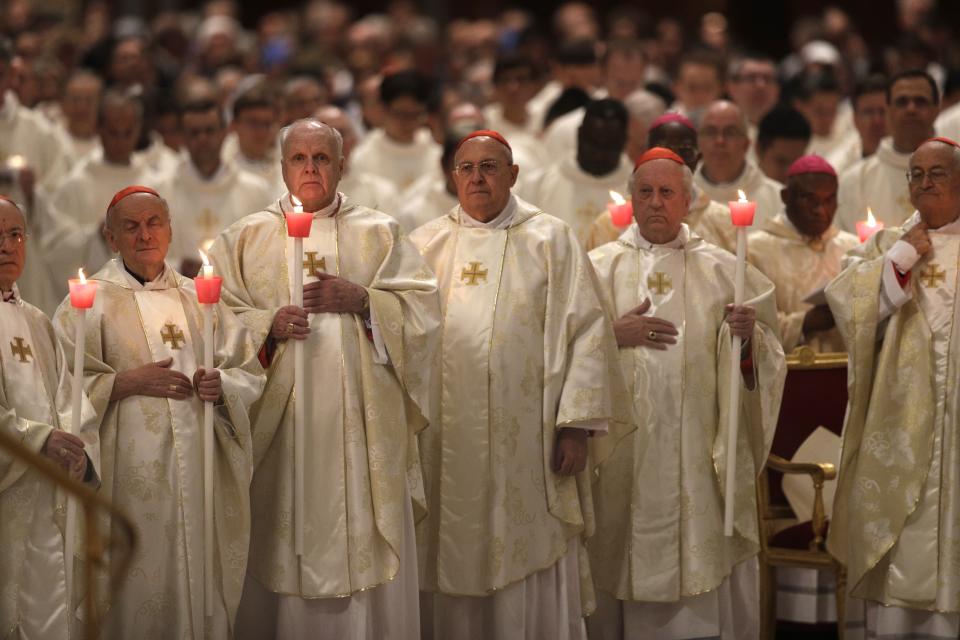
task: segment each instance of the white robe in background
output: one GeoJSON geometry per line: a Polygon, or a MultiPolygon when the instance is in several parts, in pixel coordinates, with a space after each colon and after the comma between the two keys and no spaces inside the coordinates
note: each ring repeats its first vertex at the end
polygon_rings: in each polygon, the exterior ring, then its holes
{"type": "Polygon", "coordinates": [[[938,118],[935,123],[935,129],[938,135],[944,136],[956,141],[960,141],[960,102],[940,113],[938,118]]]}
{"type": "Polygon", "coordinates": [[[268,205],[274,198],[269,185],[260,177],[240,169],[232,162],[222,162],[216,173],[208,179],[200,175],[192,161],[186,156],[178,163],[173,172],[165,176],[153,185],[169,205],[173,236],[167,259],[171,264],[179,266],[184,259],[196,261],[200,259],[198,249],[206,250],[221,231],[243,217],[268,205]]]}
{"type": "Polygon", "coordinates": [[[839,176],[838,205],[835,224],[843,230],[856,234],[856,221],[866,220],[868,206],[878,221],[882,222],[888,227],[898,227],[916,210],[911,203],[906,175],[912,153],[901,153],[894,150],[892,137],[886,137],[881,142],[876,153],[855,163],[839,176]]]}
{"type": "Polygon", "coordinates": [[[554,165],[533,174],[525,181],[519,182],[516,191],[520,197],[567,223],[572,229],[582,248],[586,247],[594,220],[606,207],[611,200],[610,190],[625,194],[632,167],[624,155],[617,169],[603,176],[595,176],[586,172],[578,165],[574,151],[568,151],[565,157],[554,165]]]}
{"type": "Polygon", "coordinates": [[[118,165],[105,162],[102,149],[95,151],[70,171],[50,200],[50,225],[41,231],[40,241],[55,284],[60,287],[60,297],[65,296],[68,278],[76,277],[78,267],[83,267],[88,275],[96,272],[110,259],[111,253],[101,232],[109,202],[119,190],[132,185],[154,186],[159,178],[140,158],[134,157],[128,165],[118,165]]]}
{"type": "Polygon", "coordinates": [[[287,190],[282,175],[280,147],[278,143],[266,159],[258,160],[246,157],[241,150],[235,133],[231,133],[226,136],[222,149],[221,155],[224,161],[233,161],[239,168],[255,174],[267,181],[271,188],[272,194],[272,199],[279,199],[287,190]]]}
{"type": "Polygon", "coordinates": [[[747,161],[741,175],[728,183],[720,184],[710,181],[704,173],[704,168],[701,163],[694,176],[695,184],[706,193],[710,199],[723,205],[727,205],[731,201],[738,201],[738,190],[743,190],[748,200],[757,203],[755,215],[751,230],[760,229],[782,209],[782,202],[780,193],[783,188],[782,184],[768,177],[753,162],[747,161]]]}
{"type": "Polygon", "coordinates": [[[429,188],[417,190],[415,194],[404,198],[395,216],[406,233],[410,233],[419,227],[435,219],[445,215],[458,204],[457,196],[448,192],[444,179],[440,178],[430,182],[429,188]]]}
{"type": "Polygon", "coordinates": [[[745,303],[755,307],[758,318],[750,341],[755,389],[741,385],[733,537],[723,536],[724,492],[727,460],[730,335],[724,307],[733,299],[735,256],[700,239],[683,224],[677,238],[660,246],[645,240],[635,223],[616,241],[590,252],[609,317],[619,318],[649,298],[651,315],[672,322],[678,329],[677,343],[661,351],[642,347],[620,348],[620,359],[640,429],[600,467],[594,485],[598,532],[588,543],[596,586],[622,603],[601,609],[587,621],[593,635],[603,639],[757,638],[759,631],[758,553],[760,548],[756,499],[756,478],[767,458],[778,414],[786,370],[785,358],[779,342],[773,284],[755,268],[746,268],[745,303]]]}
{"type": "Polygon", "coordinates": [[[855,130],[852,134],[848,134],[842,143],[824,157],[839,175],[845,171],[863,158],[863,150],[862,141],[858,133],[855,130]]]}
{"type": "Polygon", "coordinates": [[[514,162],[521,166],[521,171],[531,171],[538,167],[548,166],[555,161],[556,156],[551,156],[538,135],[533,117],[528,114],[527,122],[521,126],[512,123],[503,118],[502,109],[499,104],[491,104],[483,109],[484,116],[487,128],[501,133],[509,142],[514,155],[514,162]]]}
{"type": "MultiPolygon", "coordinates": [[[[103,466],[101,494],[131,518],[139,538],[123,586],[112,594],[101,584],[98,595],[109,607],[104,619],[104,638],[136,638],[140,640],[224,640],[231,637],[247,559],[250,524],[249,484],[253,466],[248,408],[260,395],[265,380],[253,346],[244,328],[222,302],[214,307],[214,366],[220,370],[223,396],[214,408],[214,539],[213,616],[204,619],[203,403],[194,393],[182,401],[137,394],[118,401],[110,400],[119,373],[170,357],[173,369],[192,379],[203,358],[203,316],[192,281],[178,274],[168,265],[155,280],[142,284],[130,274],[117,257],[91,278],[99,283],[93,308],[87,312],[85,344],[84,384],[98,417],[103,466]]],[[[66,299],[54,318],[63,349],[73,353],[76,317],[66,299]]],[[[114,525],[101,521],[101,531],[110,532],[114,525]]]]}
{"type": "Polygon", "coordinates": [[[342,177],[338,186],[339,190],[349,197],[351,202],[379,211],[394,215],[401,204],[399,193],[392,183],[385,179],[369,173],[346,172],[342,177]]]}
{"type": "Polygon", "coordinates": [[[403,144],[391,140],[382,129],[374,129],[355,147],[350,156],[351,172],[369,173],[387,180],[401,193],[421,176],[439,166],[442,149],[434,141],[428,129],[422,128],[416,132],[413,143],[403,144]]]}
{"type": "MultiPolygon", "coordinates": [[[[68,625],[79,625],[69,611],[79,606],[79,597],[75,589],[73,606],[68,606],[64,562],[65,494],[38,472],[0,447],[0,630],[0,637],[30,640],[68,640],[68,625]]],[[[65,354],[47,317],[36,308],[20,300],[14,288],[14,300],[0,303],[0,418],[0,431],[38,454],[54,429],[69,429],[72,418],[72,379],[65,354]],[[24,347],[19,354],[12,350],[15,345],[24,347]]],[[[82,395],[82,425],[72,431],[84,441],[89,464],[92,468],[90,484],[95,488],[99,482],[99,442],[93,409],[82,395]]],[[[75,571],[75,584],[82,585],[83,573],[75,571]]]]}
{"type": "Polygon", "coordinates": [[[153,131],[148,135],[149,143],[145,149],[134,152],[133,156],[137,161],[142,163],[158,176],[162,176],[172,172],[180,161],[188,155],[185,149],[175,150],[166,145],[159,133],[153,131]]]}
{"type": "Polygon", "coordinates": [[[11,157],[17,155],[22,156],[30,167],[34,170],[38,189],[47,193],[53,190],[66,173],[68,166],[68,161],[55,127],[40,113],[22,106],[13,91],[7,91],[0,104],[0,159],[5,163],[11,157]]]}
{"type": "Polygon", "coordinates": [[[458,206],[410,235],[438,276],[445,319],[442,331],[442,378],[435,392],[441,399],[441,417],[420,439],[429,514],[417,529],[424,619],[424,638],[469,640],[549,638],[559,640],[584,638],[581,611],[593,609],[593,594],[585,564],[581,574],[577,560],[593,523],[588,468],[576,477],[558,475],[552,467],[557,431],[564,426],[601,432],[590,443],[609,449],[629,431],[631,419],[611,327],[602,313],[590,264],[567,226],[513,195],[501,215],[485,224],[470,217],[458,206]]]}
{"type": "Polygon", "coordinates": [[[750,233],[748,260],[774,283],[781,340],[785,352],[789,353],[798,346],[805,345],[818,352],[845,352],[843,339],[835,329],[804,336],[802,328],[806,312],[814,306],[804,301],[807,296],[822,288],[840,272],[842,260],[847,252],[860,244],[857,237],[831,226],[818,238],[812,239],[801,235],[784,213],[780,213],[763,229],[750,233]]]}

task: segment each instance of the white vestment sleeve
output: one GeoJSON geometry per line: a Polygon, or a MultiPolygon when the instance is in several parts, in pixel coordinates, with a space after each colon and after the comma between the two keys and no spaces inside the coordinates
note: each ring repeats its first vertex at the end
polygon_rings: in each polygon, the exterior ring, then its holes
{"type": "Polygon", "coordinates": [[[884,264],[881,282],[881,294],[879,298],[879,321],[883,321],[889,317],[912,297],[909,283],[905,286],[901,286],[894,269],[898,269],[902,274],[910,271],[920,257],[915,248],[911,244],[899,239],[888,251],[884,258],[884,264]]]}

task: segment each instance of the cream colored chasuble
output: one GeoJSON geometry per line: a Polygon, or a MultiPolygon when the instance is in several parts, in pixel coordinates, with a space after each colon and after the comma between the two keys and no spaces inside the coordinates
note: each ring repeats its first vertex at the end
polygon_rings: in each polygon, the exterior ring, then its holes
{"type": "MultiPolygon", "coordinates": [[[[65,581],[63,535],[54,520],[58,499],[55,487],[45,479],[38,477],[32,501],[34,512],[26,540],[5,540],[3,544],[26,544],[20,583],[18,608],[22,617],[19,623],[19,637],[28,639],[39,638],[47,640],[68,638],[68,622],[65,581]]],[[[60,421],[54,412],[55,400],[44,384],[44,374],[36,358],[40,352],[34,342],[27,316],[19,303],[0,302],[0,363],[5,394],[11,407],[15,407],[18,418],[34,421],[56,427],[60,421]]],[[[0,627],[0,632],[8,631],[0,627]]]]}
{"type": "Polygon", "coordinates": [[[935,393],[933,441],[928,473],[916,508],[908,517],[895,545],[865,577],[863,595],[885,603],[948,611],[958,611],[957,595],[960,591],[960,573],[954,561],[960,549],[960,458],[960,443],[955,427],[960,419],[960,400],[957,381],[958,362],[956,318],[960,312],[960,298],[957,294],[960,263],[960,235],[930,230],[932,251],[913,267],[910,286],[931,334],[932,383],[935,393]]]}
{"type": "MultiPolygon", "coordinates": [[[[460,224],[451,269],[441,273],[439,289],[448,291],[445,309],[442,362],[442,406],[458,406],[458,423],[448,426],[456,429],[459,441],[473,443],[473,447],[441,446],[441,477],[447,477],[453,469],[458,477],[486,478],[498,462],[490,459],[489,363],[494,321],[508,231],[505,225],[497,224],[491,227],[460,224]],[[464,331],[463,327],[472,327],[472,331],[464,331]]],[[[465,522],[486,523],[489,519],[489,505],[494,499],[486,482],[471,486],[466,483],[449,483],[441,493],[437,570],[438,587],[446,593],[458,593],[463,563],[462,537],[443,534],[465,522]]],[[[509,222],[516,208],[512,198],[511,205],[496,223],[509,222]]],[[[477,531],[478,539],[487,541],[494,534],[489,531],[477,531]]],[[[468,216],[460,212],[461,223],[468,216]]]]}

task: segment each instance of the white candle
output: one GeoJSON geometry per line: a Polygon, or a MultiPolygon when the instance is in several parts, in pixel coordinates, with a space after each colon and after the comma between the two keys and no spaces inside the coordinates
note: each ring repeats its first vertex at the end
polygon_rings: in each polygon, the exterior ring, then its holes
{"type": "MultiPolygon", "coordinates": [[[[729,367],[728,426],[728,435],[726,463],[724,530],[725,536],[732,536],[734,532],[735,501],[736,491],[737,446],[739,422],[739,406],[741,383],[740,358],[742,343],[741,337],[733,336],[732,340],[729,367]]],[[[742,306],[744,294],[745,260],[747,245],[747,228],[752,222],[755,204],[752,208],[741,190],[738,203],[730,202],[732,218],[737,229],[737,243],[735,279],[734,306],[742,306]]]]}
{"type": "MultiPolygon", "coordinates": [[[[213,563],[214,557],[213,535],[214,531],[213,504],[213,484],[214,402],[204,401],[203,447],[204,501],[204,575],[205,613],[208,617],[213,615],[214,611],[213,563]]],[[[203,367],[206,372],[214,369],[214,330],[213,314],[214,302],[204,299],[201,305],[203,316],[203,340],[204,346],[203,367]]],[[[208,279],[213,277],[213,269],[206,254],[201,249],[200,253],[202,261],[201,278],[208,279]]],[[[200,287],[198,282],[198,292],[200,287]]]]}
{"type": "MultiPolygon", "coordinates": [[[[304,433],[305,413],[303,384],[305,376],[304,347],[302,340],[294,340],[294,405],[295,491],[294,499],[295,527],[295,553],[301,557],[304,552],[304,516],[305,512],[304,489],[305,444],[304,433]]],[[[303,238],[294,236],[293,293],[292,305],[303,307],[303,238]]],[[[299,200],[293,197],[294,213],[303,213],[303,207],[299,200]]]]}

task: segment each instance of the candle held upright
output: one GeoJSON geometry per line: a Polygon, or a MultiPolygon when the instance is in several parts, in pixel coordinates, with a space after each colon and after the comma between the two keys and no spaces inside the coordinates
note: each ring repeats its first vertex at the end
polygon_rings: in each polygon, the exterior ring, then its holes
{"type": "MultiPolygon", "coordinates": [[[[295,477],[294,490],[294,545],[296,554],[302,557],[304,546],[304,479],[305,452],[304,432],[305,414],[303,382],[305,377],[304,364],[304,353],[302,341],[294,340],[294,473],[295,477]]],[[[291,304],[303,308],[303,238],[309,237],[313,219],[312,213],[304,213],[301,201],[291,194],[294,211],[285,213],[288,235],[294,239],[294,254],[292,275],[292,289],[291,304]]]]}
{"type": "MultiPolygon", "coordinates": [[[[725,536],[732,536],[734,532],[734,512],[736,488],[736,461],[739,420],[739,401],[741,382],[740,361],[742,342],[740,336],[733,336],[731,345],[729,369],[728,424],[728,435],[726,465],[724,530],[725,536]]],[[[748,201],[743,191],[738,189],[739,200],[728,202],[730,208],[732,224],[737,227],[737,243],[734,305],[740,307],[743,303],[745,270],[745,259],[747,247],[747,227],[753,224],[757,203],[748,201]]]]}

